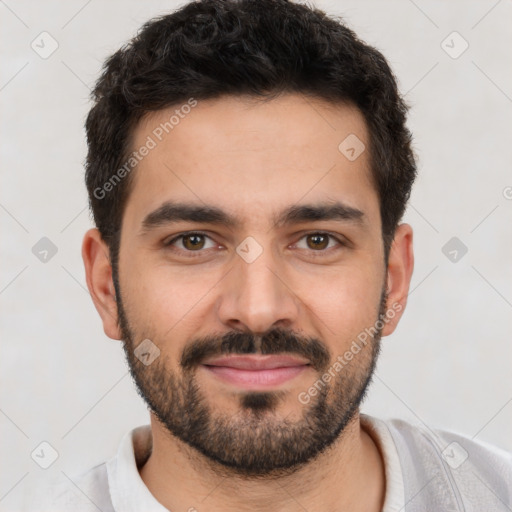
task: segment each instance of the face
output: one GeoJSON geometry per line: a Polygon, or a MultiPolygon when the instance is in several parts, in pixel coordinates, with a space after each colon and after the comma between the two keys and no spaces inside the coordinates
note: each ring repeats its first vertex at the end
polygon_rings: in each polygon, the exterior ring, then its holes
{"type": "Polygon", "coordinates": [[[170,129],[161,130],[177,108],[156,112],[137,125],[132,143],[135,149],[147,144],[150,138],[156,143],[137,166],[123,218],[117,276],[114,271],[119,332],[138,390],[168,433],[193,447],[208,459],[240,474],[263,475],[301,466],[331,445],[351,421],[364,395],[376,361],[383,324],[378,317],[386,313],[386,286],[391,284],[385,269],[378,196],[371,179],[368,151],[350,159],[337,147],[352,133],[368,147],[368,136],[363,117],[355,108],[291,94],[263,103],[253,99],[229,97],[199,102],[170,129]]]}

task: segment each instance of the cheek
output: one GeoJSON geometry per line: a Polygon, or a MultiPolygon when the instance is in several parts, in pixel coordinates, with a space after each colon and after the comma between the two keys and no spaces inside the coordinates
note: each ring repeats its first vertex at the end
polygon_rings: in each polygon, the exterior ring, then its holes
{"type": "Polygon", "coordinates": [[[142,327],[151,326],[154,335],[164,336],[171,332],[181,332],[183,326],[198,316],[204,318],[204,310],[208,303],[209,293],[224,275],[219,271],[199,271],[191,267],[173,267],[167,263],[151,262],[151,258],[141,258],[140,262],[134,261],[125,267],[124,271],[126,278],[122,282],[123,300],[134,324],[142,327]]]}
{"type": "Polygon", "coordinates": [[[368,267],[362,268],[352,266],[346,269],[341,269],[337,272],[330,273],[322,278],[318,277],[313,281],[307,281],[299,295],[304,302],[309,315],[316,324],[326,340],[332,339],[334,344],[343,347],[367,327],[373,326],[378,318],[382,287],[383,277],[376,272],[372,272],[368,267]]]}

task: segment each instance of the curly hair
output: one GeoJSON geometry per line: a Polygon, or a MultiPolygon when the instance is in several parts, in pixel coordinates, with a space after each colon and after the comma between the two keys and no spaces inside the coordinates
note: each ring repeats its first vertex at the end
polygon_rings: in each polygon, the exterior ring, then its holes
{"type": "Polygon", "coordinates": [[[125,162],[130,152],[131,138],[136,124],[148,113],[183,103],[192,97],[197,100],[217,98],[227,95],[248,95],[269,100],[283,93],[298,92],[333,103],[342,102],[355,105],[363,115],[368,128],[371,175],[379,196],[383,240],[386,258],[397,226],[404,212],[416,174],[416,163],[406,122],[407,106],[399,93],[395,77],[382,54],[359,39],[341,20],[312,7],[283,0],[200,0],[189,3],[172,13],[148,21],[132,40],[107,59],[92,94],[94,103],[86,120],[88,151],[85,177],[94,221],[115,263],[118,256],[122,218],[133,180],[133,171],[111,189],[106,197],[95,192],[105,184],[125,162]]]}

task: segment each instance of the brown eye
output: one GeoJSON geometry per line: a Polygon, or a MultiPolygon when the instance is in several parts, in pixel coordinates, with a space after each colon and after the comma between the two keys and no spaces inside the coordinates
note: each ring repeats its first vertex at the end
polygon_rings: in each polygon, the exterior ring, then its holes
{"type": "Polygon", "coordinates": [[[311,232],[305,234],[293,247],[309,252],[310,257],[320,257],[330,255],[335,251],[344,249],[347,245],[341,236],[336,236],[328,232],[311,232]]]}
{"type": "Polygon", "coordinates": [[[323,234],[312,234],[307,236],[307,244],[310,249],[318,250],[322,250],[326,248],[329,244],[329,235],[323,234]]]}
{"type": "Polygon", "coordinates": [[[203,248],[205,243],[204,236],[199,234],[192,234],[188,235],[183,235],[182,240],[183,246],[188,250],[194,251],[203,248]]]}
{"type": "Polygon", "coordinates": [[[189,233],[184,233],[168,241],[163,242],[164,246],[180,251],[183,253],[190,253],[194,252],[201,253],[205,250],[216,247],[215,242],[206,234],[199,232],[187,232],[189,233]]]}

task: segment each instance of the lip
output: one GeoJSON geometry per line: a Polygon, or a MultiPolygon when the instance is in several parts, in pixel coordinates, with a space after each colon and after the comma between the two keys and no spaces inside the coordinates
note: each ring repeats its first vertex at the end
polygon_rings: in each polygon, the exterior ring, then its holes
{"type": "Polygon", "coordinates": [[[230,355],[206,361],[202,366],[209,373],[223,381],[243,389],[269,389],[280,385],[294,378],[310,367],[308,361],[294,356],[282,355],[230,355]]]}
{"type": "Polygon", "coordinates": [[[269,370],[277,368],[302,366],[307,365],[309,361],[295,356],[285,355],[256,355],[230,355],[208,360],[203,364],[208,366],[227,367],[243,370],[269,370]]]}

